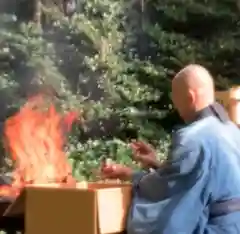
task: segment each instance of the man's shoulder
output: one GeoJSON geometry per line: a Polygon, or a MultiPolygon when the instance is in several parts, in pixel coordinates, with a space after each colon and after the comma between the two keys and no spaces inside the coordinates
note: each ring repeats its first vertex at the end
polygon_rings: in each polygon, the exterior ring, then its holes
{"type": "Polygon", "coordinates": [[[177,142],[183,144],[188,144],[186,145],[192,144],[199,143],[208,139],[214,140],[215,139],[217,140],[222,135],[226,136],[228,134],[230,138],[233,136],[240,138],[240,132],[236,125],[230,121],[225,122],[227,123],[222,123],[221,121],[214,117],[210,117],[197,121],[184,127],[177,130],[173,133],[173,138],[177,142]]]}
{"type": "Polygon", "coordinates": [[[200,139],[204,139],[213,134],[217,134],[217,133],[221,128],[221,126],[220,121],[213,117],[209,117],[198,121],[196,121],[190,124],[178,129],[177,130],[173,132],[173,137],[174,141],[180,144],[192,144],[199,143],[200,139]]]}

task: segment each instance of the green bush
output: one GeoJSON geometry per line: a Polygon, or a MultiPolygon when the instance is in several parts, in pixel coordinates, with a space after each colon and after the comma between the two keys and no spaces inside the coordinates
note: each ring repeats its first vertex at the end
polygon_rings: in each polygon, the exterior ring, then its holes
{"type": "Polygon", "coordinates": [[[0,48],[0,87],[2,114],[0,115],[2,122],[20,107],[29,95],[48,89],[55,90],[55,103],[60,111],[76,110],[81,112],[85,121],[74,126],[67,149],[70,161],[73,166],[74,175],[78,178],[96,179],[97,175],[96,171],[103,157],[108,157],[120,162],[136,166],[131,160],[131,151],[127,145],[130,140],[135,138],[147,141],[155,146],[160,159],[164,159],[169,145],[169,133],[175,124],[180,123],[179,117],[175,113],[172,107],[170,96],[170,87],[171,79],[178,70],[188,63],[200,63],[212,71],[216,80],[217,88],[226,88],[239,82],[240,69],[238,65],[239,59],[237,55],[239,48],[238,38],[240,34],[239,24],[240,20],[239,12],[235,2],[224,0],[220,2],[211,2],[207,5],[202,1],[178,1],[170,0],[161,2],[153,0],[145,2],[141,1],[90,0],[78,2],[77,12],[71,17],[66,17],[55,7],[43,6],[42,11],[45,15],[45,19],[41,26],[33,22],[20,22],[17,15],[1,15],[0,48]]]}

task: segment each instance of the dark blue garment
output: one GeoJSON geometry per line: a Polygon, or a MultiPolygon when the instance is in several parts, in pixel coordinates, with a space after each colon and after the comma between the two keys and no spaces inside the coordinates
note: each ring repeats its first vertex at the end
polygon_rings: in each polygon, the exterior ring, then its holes
{"type": "Polygon", "coordinates": [[[130,210],[127,230],[129,234],[240,234],[240,211],[230,211],[225,214],[212,216],[211,214],[211,205],[221,202],[240,198],[240,131],[231,121],[223,121],[215,116],[209,116],[200,119],[176,131],[173,136],[172,147],[166,164],[154,172],[148,173],[137,173],[133,180],[133,197],[132,206],[130,210]]]}

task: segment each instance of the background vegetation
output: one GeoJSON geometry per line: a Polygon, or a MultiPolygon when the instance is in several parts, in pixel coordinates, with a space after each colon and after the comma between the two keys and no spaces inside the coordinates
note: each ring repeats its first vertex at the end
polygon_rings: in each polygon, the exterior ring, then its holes
{"type": "Polygon", "coordinates": [[[198,0],[133,0],[129,1],[123,0],[0,0],[0,102],[1,110],[0,119],[2,123],[18,109],[28,96],[41,91],[54,93],[57,106],[63,111],[73,109],[81,112],[85,123],[76,123],[71,134],[67,151],[76,177],[80,179],[95,179],[99,162],[104,156],[128,164],[132,164],[130,157],[131,151],[128,147],[128,142],[132,139],[142,139],[154,145],[161,160],[166,154],[169,143],[169,134],[174,125],[179,124],[180,120],[176,113],[172,108],[170,96],[170,82],[175,73],[185,65],[189,63],[198,63],[207,67],[214,75],[217,89],[226,89],[230,86],[240,84],[240,13],[237,1],[229,0],[214,1],[198,0]]]}

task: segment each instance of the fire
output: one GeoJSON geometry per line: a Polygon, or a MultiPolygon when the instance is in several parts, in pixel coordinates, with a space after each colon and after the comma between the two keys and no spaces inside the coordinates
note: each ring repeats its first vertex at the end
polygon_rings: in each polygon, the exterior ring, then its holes
{"type": "Polygon", "coordinates": [[[76,113],[72,112],[68,113],[66,116],[62,116],[58,113],[53,105],[47,106],[43,96],[39,95],[30,99],[15,116],[10,117],[5,123],[5,130],[4,128],[6,146],[14,162],[15,169],[13,175],[13,183],[9,192],[5,186],[0,189],[0,195],[4,195],[13,193],[16,195],[24,186],[29,185],[56,183],[66,183],[75,182],[72,176],[70,165],[68,163],[67,158],[63,149],[65,143],[64,132],[70,130],[72,123],[77,117],[76,113]]]}

